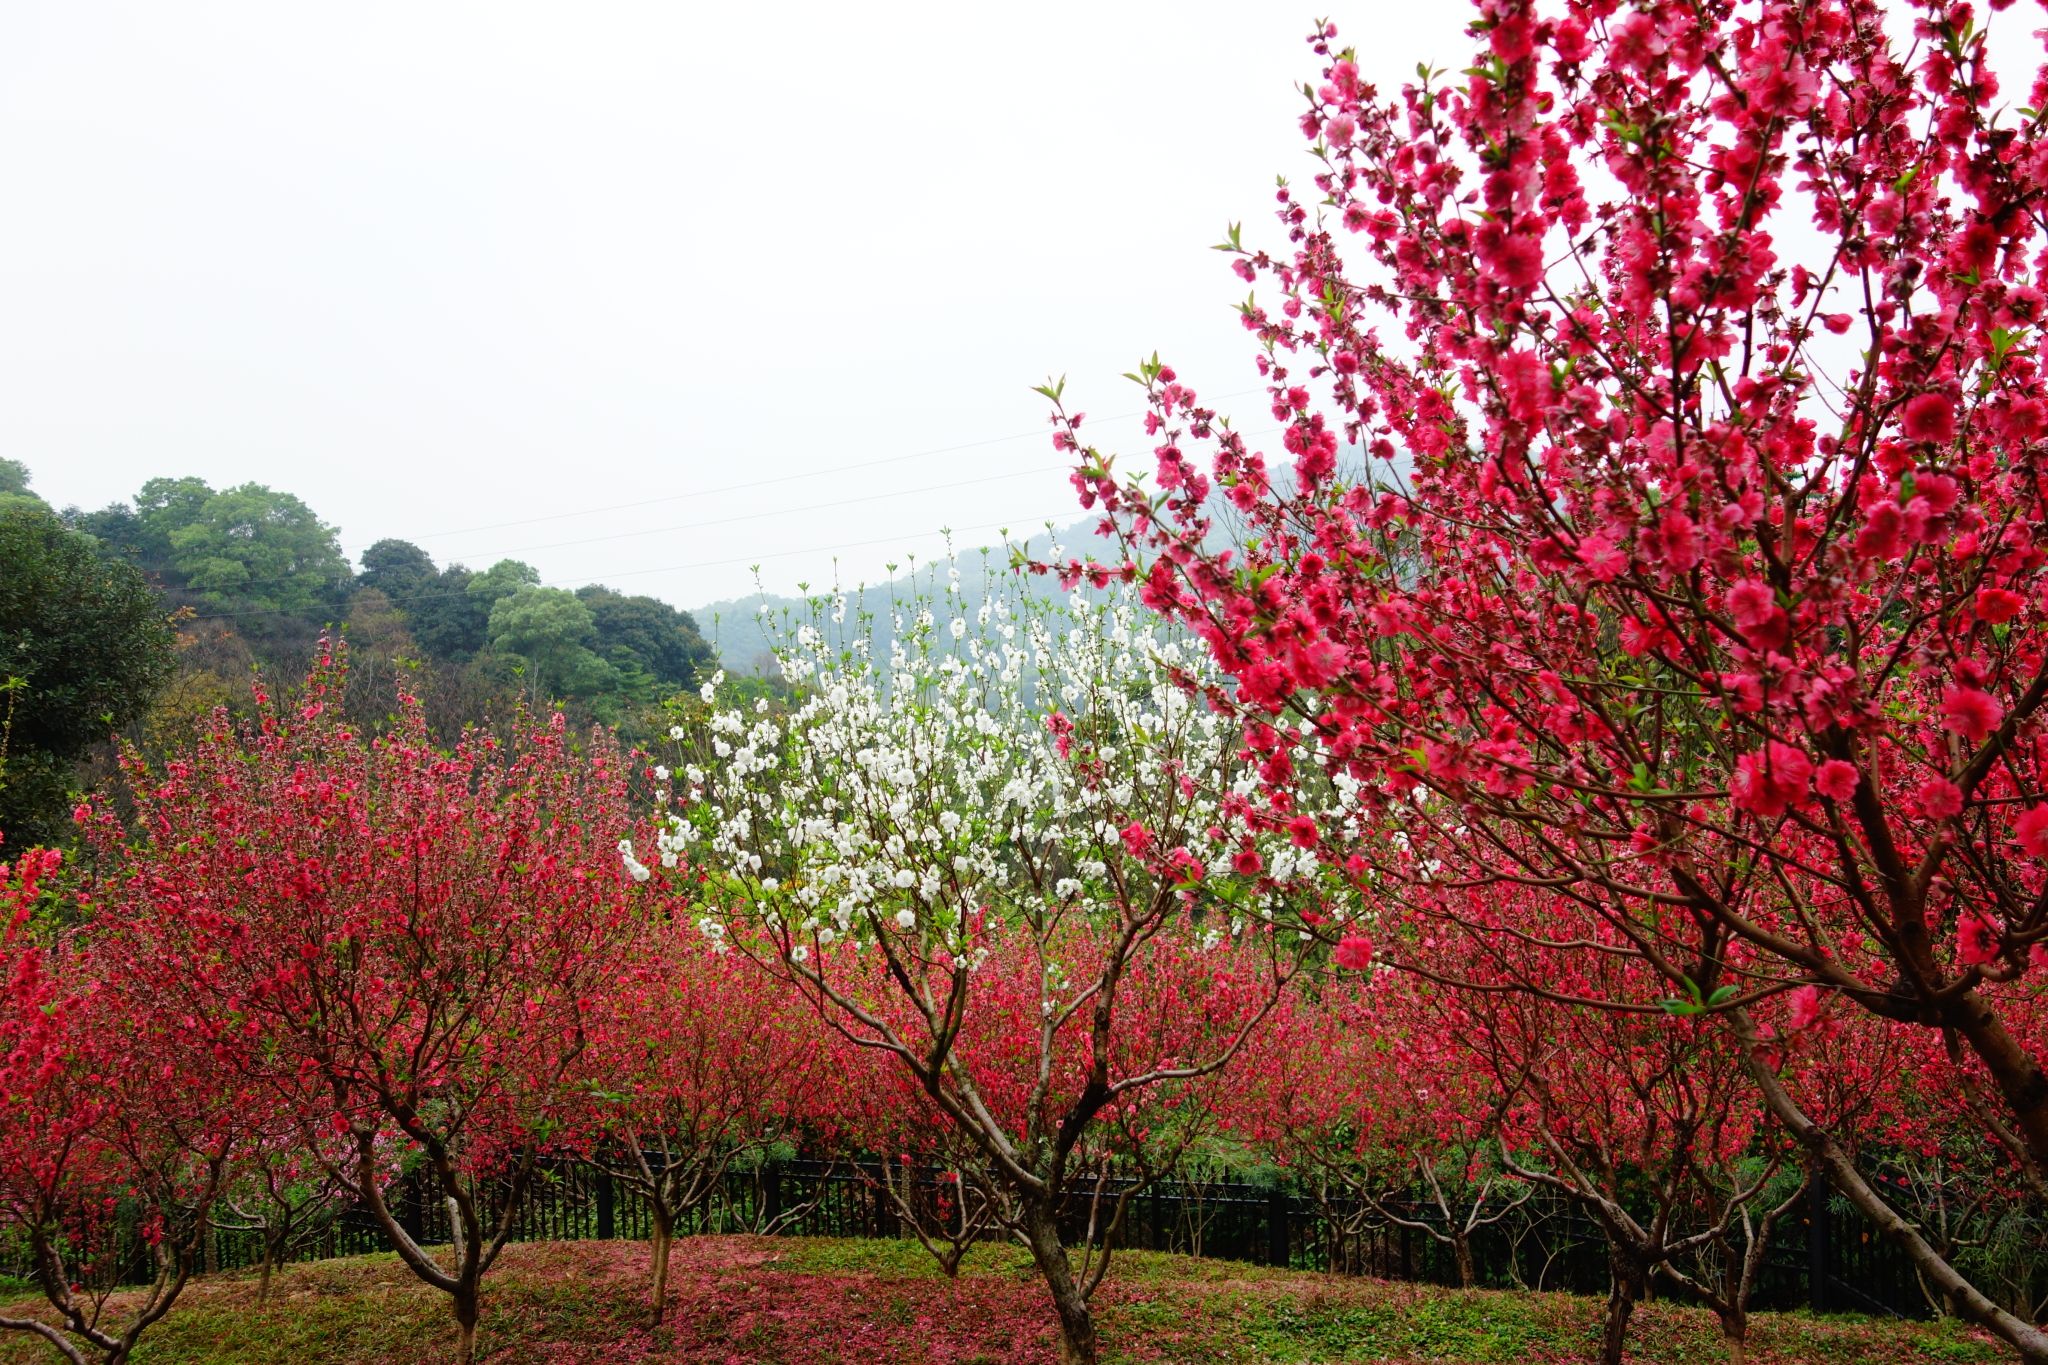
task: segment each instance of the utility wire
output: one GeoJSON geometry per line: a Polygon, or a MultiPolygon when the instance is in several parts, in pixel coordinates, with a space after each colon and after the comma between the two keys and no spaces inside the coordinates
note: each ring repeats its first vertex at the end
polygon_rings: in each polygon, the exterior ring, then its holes
{"type": "MultiPolygon", "coordinates": [[[[967,487],[1072,468],[1068,461],[941,484],[927,484],[908,489],[824,501],[796,507],[778,507],[754,513],[740,514],[656,528],[614,532],[571,540],[513,548],[488,556],[494,562],[534,551],[581,546],[631,538],[721,526],[904,497],[910,494],[967,487]]],[[[257,579],[249,579],[212,591],[240,591],[294,580],[299,574],[286,574],[257,579]]],[[[239,615],[298,614],[284,609],[248,609],[244,611],[203,615],[193,619],[219,619],[239,615]]],[[[1277,426],[1243,434],[1248,439],[1268,435],[1283,429],[1277,426]]],[[[629,571],[612,577],[630,576],[645,571],[629,571]]],[[[425,595],[416,595],[406,600],[427,600],[425,595]]],[[[767,557],[781,557],[790,551],[767,557]]]]}
{"type": "MultiPolygon", "coordinates": [[[[411,536],[407,538],[415,542],[632,509],[698,497],[705,497],[889,465],[932,456],[969,450],[1045,434],[1041,429],[811,470],[627,502],[411,536]]],[[[1097,423],[1143,416],[1147,408],[1090,418],[1097,423]]],[[[1218,401],[1264,391],[1253,387],[1218,396],[1218,401]]],[[[370,543],[343,548],[347,550],[368,548],[370,543]]]]}
{"type": "MultiPolygon", "coordinates": [[[[940,527],[930,531],[912,531],[860,541],[751,554],[709,561],[700,561],[626,571],[607,575],[611,578],[623,578],[696,569],[754,563],[762,560],[901,543],[904,539],[931,534],[950,534],[956,530],[973,531],[991,529],[1005,529],[1019,518],[1003,519],[964,528],[940,527]]],[[[187,619],[200,621],[233,619],[258,616],[305,615],[298,609],[266,608],[199,614],[187,619]]],[[[414,594],[392,600],[392,606],[402,607],[425,601],[453,599],[468,596],[466,590],[414,594]]],[[[1041,517],[1024,519],[1041,522],[1051,531],[1057,519],[1078,509],[1064,508],[1041,517]]],[[[567,587],[568,581],[559,581],[526,586],[567,587]]]]}
{"type": "Polygon", "coordinates": [[[1071,469],[1071,463],[1063,462],[1020,470],[939,484],[922,485],[912,490],[897,490],[854,497],[841,498],[795,507],[779,507],[757,512],[648,529],[610,533],[604,535],[516,548],[505,552],[499,558],[542,550],[571,547],[607,541],[713,527],[753,520],[790,515],[903,497],[908,492],[940,491],[1009,480],[1042,473],[1071,469]]]}

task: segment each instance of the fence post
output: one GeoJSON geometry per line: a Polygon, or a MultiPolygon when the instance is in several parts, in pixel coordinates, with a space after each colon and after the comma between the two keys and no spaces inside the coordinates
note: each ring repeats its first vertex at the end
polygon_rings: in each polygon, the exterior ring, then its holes
{"type": "Polygon", "coordinates": [[[1286,1268],[1290,1259],[1289,1199],[1283,1188],[1277,1183],[1269,1193],[1267,1214],[1268,1232],[1267,1258],[1270,1265],[1286,1268]]]}
{"type": "Polygon", "coordinates": [[[1831,1239],[1830,1184],[1825,1169],[1816,1163],[1809,1174],[1808,1241],[1809,1309],[1816,1314],[1826,1311],[1828,1302],[1827,1286],[1831,1254],[1831,1239]]]}
{"type": "Polygon", "coordinates": [[[417,1244],[424,1241],[424,1205],[425,1195],[417,1172],[403,1178],[401,1189],[401,1226],[406,1235],[417,1244]]]}
{"type": "Polygon", "coordinates": [[[615,1192],[613,1176],[608,1167],[600,1166],[596,1168],[595,1202],[596,1212],[596,1239],[608,1240],[616,1237],[615,1220],[615,1192]]]}

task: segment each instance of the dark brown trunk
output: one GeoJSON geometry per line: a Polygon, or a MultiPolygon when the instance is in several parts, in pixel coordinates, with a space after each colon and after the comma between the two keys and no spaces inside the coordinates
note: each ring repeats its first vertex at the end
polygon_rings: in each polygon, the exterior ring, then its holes
{"type": "Polygon", "coordinates": [[[1623,1365],[1628,1324],[1644,1287],[1644,1276],[1636,1259],[1618,1248],[1610,1247],[1611,1283],[1603,1332],[1602,1365],[1623,1365]]]}
{"type": "Polygon", "coordinates": [[[2010,1108],[2027,1155],[2037,1171],[2048,1171],[2048,1077],[2030,1052],[2017,1041],[1981,995],[1973,991],[1960,998],[1950,1016],[1973,1052],[1984,1064],[2010,1108]]]}
{"type": "Polygon", "coordinates": [[[1477,1282],[1476,1267],[1469,1235],[1461,1231],[1453,1234],[1452,1241],[1460,1287],[1466,1289],[1474,1288],[1477,1282]]]}
{"type": "Polygon", "coordinates": [[[472,1282],[459,1286],[452,1296],[454,1311],[458,1326],[457,1365],[473,1365],[475,1358],[475,1339],[480,1306],[477,1286],[472,1282]]]}
{"type": "Polygon", "coordinates": [[[651,1323],[657,1327],[662,1325],[665,1314],[673,1233],[672,1219],[656,1200],[651,1206],[651,1323]]]}
{"type": "Polygon", "coordinates": [[[1027,1207],[1023,1227],[1033,1259],[1051,1295],[1060,1329],[1062,1365],[1097,1365],[1099,1342],[1089,1303],[1074,1280],[1071,1264],[1059,1235],[1056,1218],[1051,1207],[1035,1202],[1027,1207]]]}
{"type": "Polygon", "coordinates": [[[1903,1251],[1922,1278],[1956,1303],[1960,1316],[1997,1334],[2031,1365],[2048,1365],[2048,1334],[2032,1323],[1999,1307],[1943,1257],[1863,1177],[1848,1153],[1809,1117],[1785,1088],[1762,1054],[1757,1028],[1747,1014],[1739,1013],[1733,1018],[1746,1050],[1749,1070],[1771,1112],[1810,1153],[1838,1189],[1875,1229],[1903,1251]]]}
{"type": "Polygon", "coordinates": [[[1731,1317],[1724,1314],[1722,1321],[1724,1341],[1730,1365],[1746,1365],[1746,1338],[1747,1324],[1745,1315],[1738,1314],[1731,1317]]]}
{"type": "Polygon", "coordinates": [[[258,1301],[259,1306],[267,1304],[271,1286],[273,1267],[273,1258],[266,1247],[260,1271],[258,1301]]]}

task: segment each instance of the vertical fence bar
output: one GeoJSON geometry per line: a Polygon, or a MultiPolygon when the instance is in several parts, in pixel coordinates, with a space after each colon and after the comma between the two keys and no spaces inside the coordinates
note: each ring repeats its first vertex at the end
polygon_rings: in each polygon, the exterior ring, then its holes
{"type": "Polygon", "coordinates": [[[1266,1206],[1267,1236],[1267,1258],[1269,1264],[1285,1268],[1290,1261],[1289,1203],[1285,1192],[1276,1184],[1269,1194],[1266,1206]]]}
{"type": "Polygon", "coordinates": [[[596,1239],[608,1240],[616,1237],[615,1216],[615,1191],[613,1178],[609,1168],[598,1168],[595,1179],[596,1239]]]}
{"type": "Polygon", "coordinates": [[[1809,1308],[1816,1313],[1826,1312],[1829,1298],[1827,1288],[1831,1258],[1831,1240],[1830,1184],[1824,1168],[1816,1164],[1811,1173],[1809,1187],[1808,1246],[1809,1308]]]}
{"type": "Polygon", "coordinates": [[[400,1192],[400,1223],[407,1236],[417,1244],[424,1240],[424,1191],[417,1173],[404,1178],[400,1192]]]}

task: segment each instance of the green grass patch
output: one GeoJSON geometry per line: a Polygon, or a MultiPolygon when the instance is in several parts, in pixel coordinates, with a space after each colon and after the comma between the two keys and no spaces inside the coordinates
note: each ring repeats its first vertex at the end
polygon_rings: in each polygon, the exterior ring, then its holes
{"type": "MultiPolygon", "coordinates": [[[[947,1280],[915,1242],[718,1237],[677,1242],[669,1324],[652,1330],[646,1313],[647,1248],[633,1241],[512,1246],[487,1282],[479,1348],[496,1365],[711,1361],[798,1365],[1051,1365],[1057,1358],[1050,1308],[1024,1249],[1010,1244],[977,1247],[957,1280],[947,1280]]],[[[1444,1290],[1145,1253],[1120,1254],[1097,1303],[1105,1360],[1116,1365],[1334,1365],[1338,1362],[1553,1365],[1592,1358],[1600,1325],[1601,1301],[1558,1294],[1444,1290]]],[[[196,1284],[135,1355],[136,1365],[401,1365],[449,1360],[454,1334],[446,1298],[422,1285],[390,1254],[288,1267],[276,1276],[269,1302],[258,1305],[253,1274],[222,1275],[196,1284]]],[[[1919,1324],[1768,1313],[1755,1319],[1750,1359],[1757,1365],[1987,1365],[2008,1355],[1956,1323],[1919,1324]]],[[[1637,1310],[1631,1358],[1660,1365],[1706,1365],[1727,1359],[1713,1318],[1699,1311],[1655,1301],[1637,1310]]],[[[46,1345],[12,1335],[0,1338],[0,1363],[55,1361],[46,1345]]],[[[19,1313],[34,1302],[17,1298],[0,1312],[19,1313]]]]}

